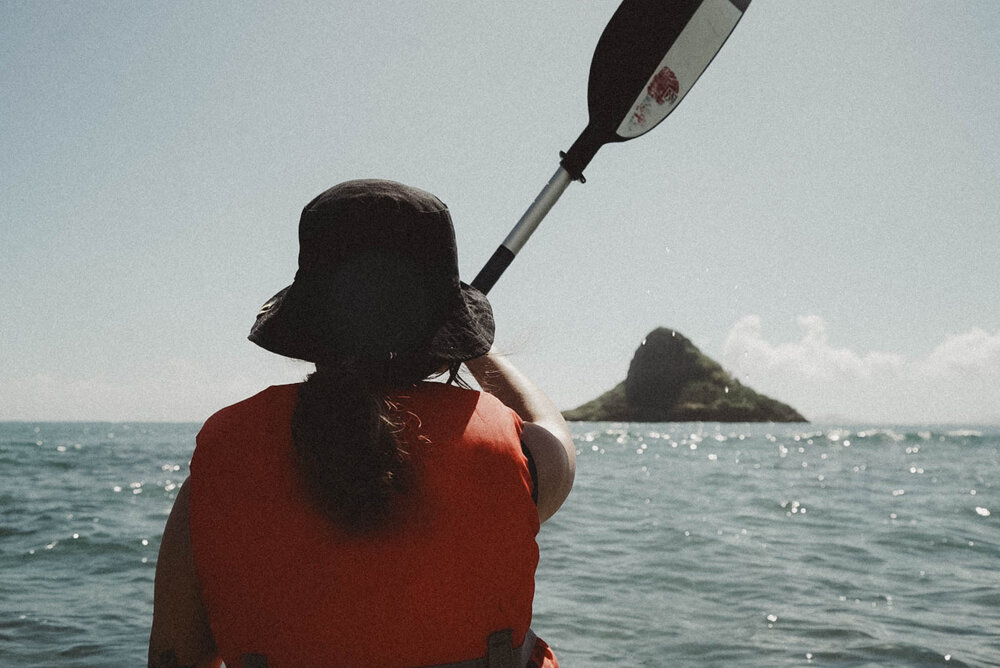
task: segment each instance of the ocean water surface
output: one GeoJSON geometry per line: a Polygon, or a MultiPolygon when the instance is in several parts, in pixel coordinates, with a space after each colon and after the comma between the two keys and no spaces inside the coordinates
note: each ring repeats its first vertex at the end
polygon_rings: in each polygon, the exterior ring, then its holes
{"type": "MultiPolygon", "coordinates": [[[[563,666],[1000,666],[1000,427],[829,425],[576,423],[572,425],[579,455],[576,488],[561,512],[542,528],[534,629],[554,647],[563,666]]],[[[187,466],[199,424],[0,423],[0,667],[143,666],[152,606],[153,577],[160,533],[187,466]]]]}

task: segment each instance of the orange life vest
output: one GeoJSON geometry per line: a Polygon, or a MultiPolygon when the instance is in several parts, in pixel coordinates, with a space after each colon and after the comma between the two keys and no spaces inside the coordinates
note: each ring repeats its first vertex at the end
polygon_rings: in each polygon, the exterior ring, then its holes
{"type": "Polygon", "coordinates": [[[213,415],[199,433],[190,475],[190,535],[203,598],[220,655],[230,668],[240,668],[243,654],[264,654],[270,668],[321,666],[416,666],[454,662],[482,656],[490,632],[513,628],[513,646],[521,645],[530,623],[538,550],[535,539],[539,526],[528,465],[520,447],[521,419],[491,395],[434,383],[424,383],[393,398],[407,418],[401,440],[410,454],[416,481],[405,505],[405,521],[370,538],[347,535],[309,505],[297,476],[289,425],[297,399],[297,385],[275,386],[213,415]]]}

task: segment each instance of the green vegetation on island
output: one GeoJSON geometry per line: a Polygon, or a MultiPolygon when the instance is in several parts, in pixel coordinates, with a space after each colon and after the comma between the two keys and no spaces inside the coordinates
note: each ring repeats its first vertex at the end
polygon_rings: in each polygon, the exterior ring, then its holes
{"type": "Polygon", "coordinates": [[[694,421],[743,422],[807,422],[805,418],[792,407],[763,395],[743,385],[680,333],[667,328],[658,328],[648,334],[633,356],[626,380],[598,397],[576,408],[563,413],[567,420],[580,421],[677,422],[694,421]]]}

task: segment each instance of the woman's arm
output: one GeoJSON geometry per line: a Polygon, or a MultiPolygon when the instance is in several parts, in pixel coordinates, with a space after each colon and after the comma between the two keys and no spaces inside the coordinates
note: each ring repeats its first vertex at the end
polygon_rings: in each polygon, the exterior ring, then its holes
{"type": "Polygon", "coordinates": [[[521,442],[531,453],[537,471],[538,511],[540,521],[544,522],[558,510],[571,490],[575,474],[575,447],[567,424],[559,411],[546,395],[508,360],[492,351],[486,355],[465,363],[482,388],[495,396],[512,409],[525,421],[521,442]]]}
{"type": "Polygon", "coordinates": [[[148,665],[152,668],[210,667],[217,668],[221,665],[202,600],[194,563],[189,531],[189,484],[185,482],[179,491],[165,528],[157,560],[154,590],[154,608],[152,628],[149,642],[148,665]]]}

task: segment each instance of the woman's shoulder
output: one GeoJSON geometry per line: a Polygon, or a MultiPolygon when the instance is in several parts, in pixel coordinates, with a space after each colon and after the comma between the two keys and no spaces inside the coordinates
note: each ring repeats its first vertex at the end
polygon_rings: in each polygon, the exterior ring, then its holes
{"type": "Polygon", "coordinates": [[[207,419],[203,426],[203,430],[221,426],[235,422],[243,422],[247,415],[259,415],[262,410],[270,409],[294,408],[301,383],[286,384],[270,386],[249,397],[236,402],[218,410],[207,419]]]}
{"type": "Polygon", "coordinates": [[[498,412],[504,415],[517,414],[492,394],[479,390],[441,382],[425,381],[417,385],[413,393],[413,397],[419,403],[434,403],[451,407],[455,412],[480,413],[494,413],[498,412]]]}
{"type": "Polygon", "coordinates": [[[522,423],[516,413],[491,394],[477,390],[436,382],[423,382],[410,391],[397,396],[402,413],[414,416],[418,431],[436,435],[437,440],[460,436],[474,440],[505,438],[512,434],[515,439],[519,437],[522,423]]]}

